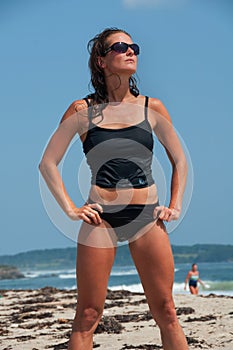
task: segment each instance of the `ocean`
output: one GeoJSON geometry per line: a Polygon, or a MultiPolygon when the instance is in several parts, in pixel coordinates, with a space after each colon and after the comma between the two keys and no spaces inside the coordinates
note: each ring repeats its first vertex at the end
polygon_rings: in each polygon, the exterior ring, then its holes
{"type": "MultiPolygon", "coordinates": [[[[26,277],[21,279],[5,280],[0,280],[0,289],[35,289],[50,286],[61,289],[76,289],[76,283],[75,268],[68,268],[65,266],[58,269],[52,269],[48,268],[44,269],[38,269],[22,268],[20,269],[26,277]]],[[[199,293],[205,295],[212,293],[219,295],[229,295],[233,296],[233,262],[209,263],[200,263],[198,265],[201,280],[205,283],[205,289],[199,284],[199,293]]],[[[143,290],[135,267],[130,259],[125,259],[125,261],[117,262],[113,266],[108,285],[109,289],[114,290],[124,289],[134,292],[143,292],[143,290]]],[[[186,292],[184,289],[184,280],[190,268],[190,264],[185,263],[175,264],[175,279],[173,289],[173,294],[189,294],[188,286],[186,292]]]]}

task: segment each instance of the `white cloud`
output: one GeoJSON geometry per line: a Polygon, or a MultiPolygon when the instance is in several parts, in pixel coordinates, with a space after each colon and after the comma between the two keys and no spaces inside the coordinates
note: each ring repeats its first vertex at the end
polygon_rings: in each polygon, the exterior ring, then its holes
{"type": "Polygon", "coordinates": [[[171,7],[179,5],[184,3],[188,0],[122,0],[123,4],[124,7],[133,9],[134,8],[142,8],[149,7],[151,8],[163,6],[167,6],[171,7]]]}

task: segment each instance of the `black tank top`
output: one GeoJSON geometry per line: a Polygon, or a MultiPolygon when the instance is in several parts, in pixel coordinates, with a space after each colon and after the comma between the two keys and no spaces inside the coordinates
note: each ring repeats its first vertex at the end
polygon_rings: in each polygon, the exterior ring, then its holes
{"type": "Polygon", "coordinates": [[[85,98],[89,108],[89,129],[83,144],[83,150],[92,173],[91,183],[97,185],[102,188],[141,188],[151,186],[154,182],[152,175],[151,167],[153,152],[153,138],[150,124],[148,120],[148,98],[146,95],[145,102],[145,107],[144,111],[145,117],[143,121],[135,125],[119,129],[111,129],[98,126],[92,122],[92,115],[89,101],[85,98]]]}

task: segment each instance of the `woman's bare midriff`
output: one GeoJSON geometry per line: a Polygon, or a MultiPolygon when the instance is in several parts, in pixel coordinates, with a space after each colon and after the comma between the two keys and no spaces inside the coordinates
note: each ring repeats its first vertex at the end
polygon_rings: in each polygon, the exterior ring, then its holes
{"type": "Polygon", "coordinates": [[[110,205],[121,204],[153,204],[157,202],[158,198],[157,189],[155,183],[149,187],[142,188],[138,189],[133,188],[123,189],[115,188],[111,189],[107,188],[102,188],[93,184],[90,190],[89,198],[92,202],[96,202],[100,204],[110,205]]]}

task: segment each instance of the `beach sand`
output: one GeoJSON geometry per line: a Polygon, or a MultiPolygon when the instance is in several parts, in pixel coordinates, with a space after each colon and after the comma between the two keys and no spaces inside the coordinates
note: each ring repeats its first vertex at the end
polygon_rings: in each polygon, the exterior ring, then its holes
{"type": "MultiPolygon", "coordinates": [[[[76,290],[60,290],[49,287],[36,290],[17,290],[0,291],[0,350],[24,350],[67,349],[67,344],[69,337],[76,304],[76,290]]],[[[124,291],[109,291],[107,297],[103,316],[94,336],[94,349],[122,350],[127,349],[162,349],[158,327],[151,317],[145,298],[143,294],[124,291]]],[[[175,295],[174,297],[178,316],[188,341],[190,349],[210,349],[215,350],[220,349],[233,350],[233,297],[211,295],[207,296],[175,295]]]]}

